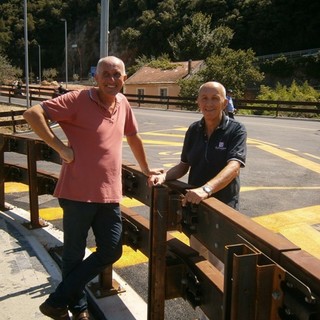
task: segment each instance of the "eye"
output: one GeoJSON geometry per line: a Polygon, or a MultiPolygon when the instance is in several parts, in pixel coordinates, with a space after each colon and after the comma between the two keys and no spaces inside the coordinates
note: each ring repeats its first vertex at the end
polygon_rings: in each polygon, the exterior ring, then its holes
{"type": "Polygon", "coordinates": [[[119,79],[122,75],[120,72],[116,72],[112,74],[107,73],[103,73],[103,78],[106,79],[111,78],[115,79],[119,79]]]}
{"type": "Polygon", "coordinates": [[[115,79],[119,79],[121,77],[121,73],[119,72],[115,72],[117,73],[113,74],[113,76],[115,79]]]}

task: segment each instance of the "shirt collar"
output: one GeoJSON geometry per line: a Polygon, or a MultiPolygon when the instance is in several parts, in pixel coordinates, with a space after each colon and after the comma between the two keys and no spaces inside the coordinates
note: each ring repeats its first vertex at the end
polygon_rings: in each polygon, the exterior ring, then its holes
{"type": "MultiPolygon", "coordinates": [[[[230,121],[230,119],[223,111],[222,116],[222,118],[220,123],[218,127],[217,126],[216,130],[220,129],[225,130],[227,127],[230,121]]],[[[203,116],[199,122],[199,128],[203,130],[204,130],[205,126],[205,121],[203,116]]]]}
{"type": "MultiPolygon", "coordinates": [[[[105,108],[104,104],[100,101],[98,94],[98,92],[97,88],[92,88],[90,89],[89,90],[89,95],[90,99],[102,107],[105,108]]],[[[116,105],[120,104],[119,103],[123,98],[122,94],[118,93],[115,98],[116,98],[116,105]]]]}

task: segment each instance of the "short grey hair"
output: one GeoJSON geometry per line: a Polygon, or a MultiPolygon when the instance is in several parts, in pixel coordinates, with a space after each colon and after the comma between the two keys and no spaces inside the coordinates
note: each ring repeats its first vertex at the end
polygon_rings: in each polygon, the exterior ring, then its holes
{"type": "Polygon", "coordinates": [[[100,58],[97,64],[96,70],[96,74],[99,74],[100,70],[102,64],[106,62],[111,62],[119,64],[121,66],[123,73],[123,75],[126,75],[125,65],[123,61],[119,58],[114,56],[108,56],[100,58]]]}
{"type": "Polygon", "coordinates": [[[215,87],[220,87],[222,91],[223,95],[223,96],[226,100],[226,90],[224,86],[220,83],[216,81],[210,81],[208,82],[207,82],[201,85],[198,91],[198,95],[199,94],[201,90],[204,86],[209,85],[215,87]]]}

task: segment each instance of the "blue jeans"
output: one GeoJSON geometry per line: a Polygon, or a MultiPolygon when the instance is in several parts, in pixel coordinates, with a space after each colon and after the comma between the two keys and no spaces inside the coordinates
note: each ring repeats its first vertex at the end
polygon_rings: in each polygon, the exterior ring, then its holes
{"type": "Polygon", "coordinates": [[[81,202],[63,199],[58,199],[63,211],[64,245],[62,259],[62,281],[57,288],[55,292],[50,295],[47,302],[54,307],[68,307],[72,313],[77,313],[81,312],[87,308],[87,298],[84,290],[87,283],[94,278],[108,266],[112,264],[120,258],[122,253],[122,243],[121,239],[122,229],[122,224],[120,207],[118,203],[93,203],[81,202]],[[97,250],[84,260],[87,238],[90,227],[92,228],[95,238],[97,250]]]}

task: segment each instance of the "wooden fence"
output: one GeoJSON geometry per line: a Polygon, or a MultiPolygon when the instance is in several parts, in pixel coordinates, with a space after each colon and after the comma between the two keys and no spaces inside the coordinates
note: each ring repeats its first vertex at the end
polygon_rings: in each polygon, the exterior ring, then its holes
{"type": "MultiPolygon", "coordinates": [[[[237,109],[241,111],[246,110],[255,115],[263,115],[265,112],[268,115],[277,117],[282,116],[307,117],[313,117],[318,118],[320,114],[320,101],[315,102],[297,101],[282,101],[264,100],[234,99],[234,103],[237,109]]],[[[137,95],[133,94],[125,94],[131,104],[138,107],[159,108],[167,110],[197,110],[195,98],[185,98],[174,96],[137,95]]],[[[42,101],[53,98],[57,95],[56,90],[53,88],[30,86],[29,97],[30,105],[32,105],[34,101],[42,101]]],[[[0,112],[0,126],[12,126],[14,132],[16,132],[16,125],[20,125],[26,123],[21,116],[23,111],[0,112]],[[5,117],[10,117],[10,120],[9,120],[5,117]]],[[[12,104],[12,98],[25,99],[26,92],[23,86],[21,93],[17,94],[13,86],[0,86],[0,97],[7,97],[8,99],[7,103],[12,104]]]]}

